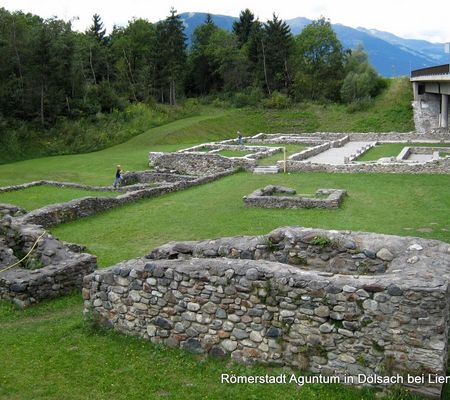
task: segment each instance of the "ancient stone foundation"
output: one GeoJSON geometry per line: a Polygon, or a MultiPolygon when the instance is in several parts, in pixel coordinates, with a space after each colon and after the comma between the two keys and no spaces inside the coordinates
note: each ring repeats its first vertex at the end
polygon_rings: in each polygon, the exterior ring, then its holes
{"type": "Polygon", "coordinates": [[[244,157],[225,157],[217,154],[213,154],[194,152],[177,152],[173,153],[149,152],[149,165],[159,172],[164,173],[173,173],[189,175],[207,175],[220,173],[232,169],[242,168],[248,170],[253,169],[256,165],[256,160],[244,157]]]}
{"type": "Polygon", "coordinates": [[[39,226],[35,225],[17,223],[18,220],[7,216],[0,221],[0,299],[10,300],[21,307],[36,303],[44,299],[55,297],[68,293],[76,288],[80,289],[83,277],[96,269],[96,256],[80,252],[84,250],[80,246],[64,243],[54,238],[39,226]],[[29,256],[19,264],[19,261],[32,250],[29,256]],[[14,264],[18,265],[8,269],[14,264]]]}
{"type": "MultiPolygon", "coordinates": [[[[170,243],[157,249],[144,258],[127,261],[84,277],[85,313],[92,313],[99,322],[122,332],[198,353],[222,357],[230,356],[238,362],[257,362],[291,366],[317,373],[339,375],[446,374],[449,316],[449,300],[448,285],[450,258],[450,245],[438,241],[373,234],[315,230],[302,228],[280,228],[265,236],[228,238],[210,241],[170,243]]],[[[442,384],[426,383],[412,388],[417,392],[439,398],[442,384]]]]}
{"type": "MultiPolygon", "coordinates": [[[[387,162],[351,162],[347,164],[334,165],[330,164],[320,164],[308,162],[288,160],[286,164],[288,172],[316,172],[339,173],[399,173],[422,174],[450,174],[450,157],[424,162],[413,163],[403,162],[399,162],[395,160],[387,162]]],[[[278,161],[278,166],[283,167],[283,162],[278,161]]]]}
{"type": "Polygon", "coordinates": [[[296,191],[294,189],[273,185],[269,185],[261,189],[258,189],[249,195],[243,198],[244,204],[249,207],[272,208],[322,208],[331,209],[339,207],[346,193],[346,190],[336,189],[320,189],[316,191],[315,196],[306,197],[305,195],[296,195],[296,191]]]}
{"type": "Polygon", "coordinates": [[[33,224],[40,225],[46,228],[49,227],[97,214],[106,210],[143,199],[155,197],[187,188],[207,183],[228,175],[232,174],[236,171],[232,169],[209,175],[185,177],[174,174],[158,174],[142,172],[136,173],[130,173],[127,177],[128,181],[138,180],[155,182],[159,180],[159,186],[142,188],[137,190],[128,190],[123,194],[116,197],[90,196],[71,200],[67,202],[48,205],[32,211],[18,218],[19,222],[25,224],[33,224]]]}

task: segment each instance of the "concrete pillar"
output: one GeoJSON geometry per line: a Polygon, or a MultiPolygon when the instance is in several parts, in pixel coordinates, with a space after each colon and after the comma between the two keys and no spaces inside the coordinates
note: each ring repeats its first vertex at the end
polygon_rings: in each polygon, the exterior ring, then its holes
{"type": "Polygon", "coordinates": [[[449,95],[445,94],[442,94],[441,97],[441,124],[440,124],[442,128],[448,128],[448,115],[449,99],[449,95]]]}
{"type": "Polygon", "coordinates": [[[419,89],[419,83],[417,82],[412,82],[413,86],[413,91],[414,99],[416,102],[419,98],[418,87],[419,89]]]}

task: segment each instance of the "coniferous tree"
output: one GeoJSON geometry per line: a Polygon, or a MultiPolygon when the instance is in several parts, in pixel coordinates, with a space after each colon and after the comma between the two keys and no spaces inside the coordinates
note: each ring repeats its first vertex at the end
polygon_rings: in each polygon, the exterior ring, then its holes
{"type": "Polygon", "coordinates": [[[251,83],[255,86],[262,87],[265,75],[264,72],[264,67],[263,50],[262,48],[264,31],[263,30],[263,25],[260,21],[256,20],[253,24],[246,46],[243,47],[244,51],[246,51],[248,60],[250,65],[250,71],[254,81],[251,83]]]}
{"type": "Polygon", "coordinates": [[[261,37],[261,48],[264,76],[265,86],[268,94],[275,90],[287,89],[290,85],[291,77],[290,79],[289,61],[292,52],[293,44],[293,38],[289,27],[286,22],[280,19],[274,14],[273,19],[264,24],[261,37]]]}
{"type": "Polygon", "coordinates": [[[98,14],[94,14],[92,18],[93,22],[93,23],[89,29],[89,31],[100,43],[105,44],[106,44],[106,30],[102,21],[101,22],[101,18],[98,14]]]}
{"type": "Polygon", "coordinates": [[[207,95],[211,90],[220,88],[220,78],[217,74],[218,67],[210,51],[209,45],[212,37],[218,29],[212,19],[208,13],[204,23],[196,28],[193,34],[192,43],[192,48],[188,59],[189,69],[187,80],[187,89],[189,93],[207,95]]]}
{"type": "Polygon", "coordinates": [[[159,75],[159,82],[161,99],[164,103],[167,87],[169,94],[169,104],[176,105],[176,88],[182,81],[186,63],[186,37],[184,33],[184,28],[180,16],[176,14],[176,10],[172,8],[168,17],[163,21],[158,23],[156,31],[158,47],[157,51],[158,57],[157,63],[159,75]]]}
{"type": "Polygon", "coordinates": [[[155,94],[155,79],[156,37],[155,25],[143,19],[134,19],[128,23],[127,27],[119,28],[115,27],[111,35],[111,49],[116,75],[115,83],[121,92],[126,93],[129,99],[135,101],[146,100],[155,94]]]}
{"type": "Polygon", "coordinates": [[[108,46],[109,42],[108,38],[106,35],[106,31],[103,27],[103,24],[99,15],[95,13],[92,18],[93,23],[87,32],[87,41],[86,39],[88,62],[91,76],[94,84],[97,84],[105,80],[109,81],[111,73],[110,69],[109,52],[108,46]]]}
{"type": "Polygon", "coordinates": [[[233,23],[233,31],[237,37],[240,48],[241,47],[248,42],[255,21],[254,18],[254,14],[248,9],[246,9],[240,13],[239,20],[233,23]]]}

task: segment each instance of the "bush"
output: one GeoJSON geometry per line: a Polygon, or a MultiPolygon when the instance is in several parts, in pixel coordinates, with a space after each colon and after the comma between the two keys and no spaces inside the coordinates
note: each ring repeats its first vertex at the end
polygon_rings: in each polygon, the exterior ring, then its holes
{"type": "Polygon", "coordinates": [[[347,112],[349,113],[353,113],[355,112],[368,110],[373,103],[373,100],[369,97],[363,97],[365,98],[360,98],[355,100],[349,104],[348,104],[347,108],[347,112]]]}
{"type": "Polygon", "coordinates": [[[188,109],[198,108],[200,106],[200,102],[198,98],[186,98],[183,103],[183,107],[187,108],[188,109]]]}
{"type": "Polygon", "coordinates": [[[291,104],[291,99],[285,94],[281,93],[277,91],[273,91],[271,97],[263,101],[263,105],[268,108],[281,109],[288,108],[291,104]]]}
{"type": "Polygon", "coordinates": [[[224,100],[219,98],[215,98],[211,103],[212,106],[218,108],[222,109],[225,108],[229,107],[229,103],[228,102],[224,100]]]}
{"type": "Polygon", "coordinates": [[[241,92],[236,93],[233,100],[233,105],[238,108],[249,106],[258,106],[261,101],[264,97],[264,94],[261,88],[257,87],[249,88],[241,92]]]}

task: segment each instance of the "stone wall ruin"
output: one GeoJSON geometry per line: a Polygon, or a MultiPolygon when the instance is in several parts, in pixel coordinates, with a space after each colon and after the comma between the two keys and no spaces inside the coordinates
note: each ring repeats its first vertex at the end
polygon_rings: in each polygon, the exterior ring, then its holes
{"type": "MultiPolygon", "coordinates": [[[[340,173],[400,173],[423,174],[450,174],[450,157],[438,159],[420,163],[416,163],[392,160],[393,161],[380,162],[376,161],[370,162],[352,162],[345,164],[322,164],[289,160],[286,163],[288,172],[317,172],[340,173]]],[[[277,164],[280,168],[283,167],[283,162],[279,161],[277,164]]]]}
{"type": "Polygon", "coordinates": [[[18,223],[17,219],[7,216],[0,220],[0,298],[12,301],[18,306],[23,307],[33,304],[45,299],[59,296],[81,288],[83,277],[96,269],[96,257],[83,252],[80,246],[64,243],[54,238],[48,233],[44,232],[43,228],[35,225],[18,223]],[[17,263],[31,250],[37,241],[37,246],[24,261],[13,268],[7,268],[17,263]]]}
{"type": "Polygon", "coordinates": [[[168,173],[175,173],[185,175],[202,175],[215,174],[232,169],[242,168],[248,170],[253,169],[256,165],[256,160],[244,157],[226,157],[216,154],[212,154],[197,152],[179,152],[171,153],[149,152],[149,165],[159,172],[168,173]]]}
{"type": "MultiPolygon", "coordinates": [[[[448,135],[436,132],[432,133],[420,134],[414,132],[404,133],[391,132],[387,133],[352,133],[318,132],[314,133],[290,134],[270,134],[262,133],[249,137],[244,138],[245,144],[240,146],[235,138],[213,143],[206,143],[172,153],[149,153],[150,165],[160,172],[167,172],[191,175],[196,174],[205,174],[209,171],[217,172],[227,168],[241,168],[245,170],[254,170],[257,165],[256,160],[267,156],[274,152],[281,151],[283,144],[301,144],[309,147],[295,154],[290,154],[286,162],[286,172],[317,172],[360,173],[431,173],[446,174],[450,173],[450,162],[444,158],[433,157],[429,160],[419,160],[387,159],[365,162],[357,161],[359,157],[377,143],[402,143],[406,145],[414,143],[450,143],[448,135]],[[369,143],[344,158],[343,164],[329,163],[320,163],[310,162],[310,158],[330,149],[343,146],[352,141],[365,141],[369,143]],[[240,157],[225,157],[216,153],[224,149],[254,151],[255,153],[240,157]],[[268,147],[268,145],[279,145],[280,147],[268,147]]],[[[277,161],[278,170],[284,170],[285,161],[277,161]]],[[[421,150],[412,150],[413,153],[421,150]]]]}
{"type": "Polygon", "coordinates": [[[314,208],[335,209],[339,207],[347,191],[340,189],[318,189],[314,196],[297,195],[294,189],[273,185],[269,185],[263,188],[258,189],[243,198],[244,204],[249,207],[270,208],[314,208]]]}
{"type": "MultiPolygon", "coordinates": [[[[160,183],[155,186],[146,186],[143,188],[133,190],[128,187],[125,192],[116,197],[94,196],[88,196],[72,200],[67,202],[48,205],[32,211],[17,218],[21,223],[41,225],[46,228],[97,214],[106,210],[143,199],[155,197],[187,188],[207,183],[228,175],[232,174],[236,171],[231,169],[218,173],[202,176],[192,176],[186,177],[174,174],[169,177],[170,174],[159,174],[140,172],[130,176],[129,180],[148,179],[161,179],[160,183]]],[[[17,190],[29,187],[25,184],[8,187],[8,189],[17,190]]]]}
{"type": "MultiPolygon", "coordinates": [[[[227,238],[209,241],[171,243],[156,249],[145,258],[127,261],[85,277],[83,293],[86,313],[92,313],[100,323],[122,332],[198,353],[222,357],[230,356],[238,362],[258,362],[289,366],[322,374],[347,375],[435,374],[445,376],[448,349],[450,248],[448,244],[433,240],[353,232],[327,231],[294,227],[278,229],[265,236],[227,238]]],[[[438,399],[442,386],[436,382],[412,387],[416,391],[438,399]]]]}

